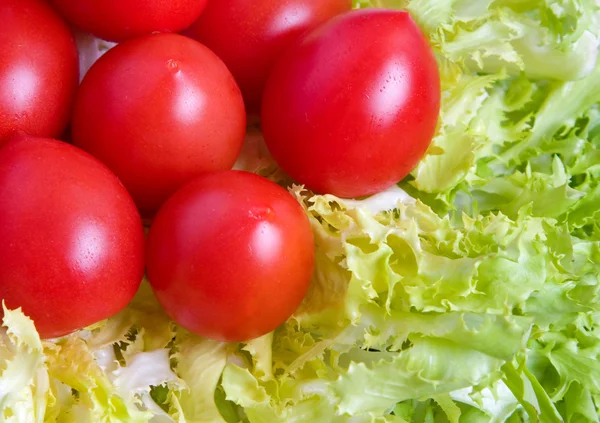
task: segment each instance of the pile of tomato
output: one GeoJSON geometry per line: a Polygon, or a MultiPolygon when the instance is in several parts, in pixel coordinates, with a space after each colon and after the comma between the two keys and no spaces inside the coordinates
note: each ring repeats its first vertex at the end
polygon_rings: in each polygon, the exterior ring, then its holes
{"type": "Polygon", "coordinates": [[[436,130],[440,99],[440,82],[434,54],[417,25],[406,12],[380,9],[352,11],[351,0],[3,0],[0,4],[2,54],[0,58],[0,298],[9,309],[20,307],[32,318],[42,338],[59,337],[107,318],[122,310],[135,295],[145,272],[158,300],[172,319],[194,333],[218,340],[244,341],[270,332],[292,315],[308,290],[314,265],[314,243],[310,223],[302,208],[284,187],[252,173],[230,170],[241,152],[249,116],[258,116],[267,147],[282,171],[314,192],[354,198],[374,194],[398,182],[412,170],[425,153],[436,130]],[[81,81],[74,30],[119,43],[94,63],[81,81]],[[142,219],[150,224],[147,238],[142,219]]]}

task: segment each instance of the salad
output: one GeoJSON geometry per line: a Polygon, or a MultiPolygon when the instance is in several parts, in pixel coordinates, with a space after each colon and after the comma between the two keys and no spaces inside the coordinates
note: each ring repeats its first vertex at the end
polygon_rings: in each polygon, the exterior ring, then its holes
{"type": "MultiPolygon", "coordinates": [[[[41,340],[32,320],[19,309],[4,308],[0,346],[0,421],[19,422],[291,423],[295,422],[352,423],[438,423],[597,422],[600,418],[600,125],[600,2],[593,0],[357,0],[352,7],[406,9],[426,35],[435,54],[441,81],[441,108],[438,128],[426,155],[399,184],[364,198],[349,199],[329,194],[321,195],[290,181],[271,156],[258,126],[250,125],[235,168],[257,173],[288,188],[310,221],[315,243],[315,271],[304,300],[291,318],[272,332],[247,342],[220,342],[198,336],[172,323],[145,280],[129,305],[115,316],[62,338],[41,340]]],[[[112,45],[86,38],[88,64],[112,45]]]]}

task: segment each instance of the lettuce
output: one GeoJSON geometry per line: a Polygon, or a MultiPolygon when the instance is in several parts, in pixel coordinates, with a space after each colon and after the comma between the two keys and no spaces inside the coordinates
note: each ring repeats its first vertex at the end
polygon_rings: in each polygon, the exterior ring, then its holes
{"type": "Polygon", "coordinates": [[[431,40],[447,58],[464,63],[468,69],[478,72],[493,73],[505,67],[513,76],[523,72],[531,79],[553,79],[563,81],[577,80],[588,76],[594,68],[597,59],[600,36],[600,5],[593,1],[563,0],[545,0],[501,1],[485,0],[474,2],[463,0],[413,0],[406,2],[406,7],[418,21],[431,35],[431,40]]]}
{"type": "MultiPolygon", "coordinates": [[[[149,344],[150,350],[144,345],[145,333],[150,334],[150,325],[143,327],[141,321],[152,324],[157,315],[162,316],[155,299],[152,303],[155,310],[145,313],[136,308],[139,304],[147,305],[151,296],[144,286],[128,310],[110,320],[87,330],[52,341],[41,341],[32,321],[19,310],[4,309],[3,325],[7,332],[0,339],[0,420],[10,422],[147,422],[161,410],[150,395],[152,387],[169,383],[174,389],[184,384],[171,369],[168,350],[164,348],[155,348],[160,339],[159,331],[152,332],[153,342],[149,344]],[[125,330],[121,326],[125,317],[136,316],[136,323],[125,330]]],[[[163,316],[161,320],[163,326],[172,324],[163,316]]]]}
{"type": "Polygon", "coordinates": [[[13,422],[44,422],[46,406],[55,400],[51,395],[42,344],[31,320],[19,312],[14,312],[7,310],[3,303],[4,316],[3,324],[7,329],[0,345],[0,369],[2,377],[0,387],[0,406],[2,421],[13,422]]]}
{"type": "Polygon", "coordinates": [[[313,193],[295,185],[274,164],[256,127],[251,127],[237,167],[259,173],[286,186],[308,214],[315,238],[317,264],[309,292],[295,315],[274,332],[245,344],[225,344],[200,338],[174,325],[160,308],[146,281],[128,308],[106,321],[58,340],[41,341],[31,321],[18,310],[4,310],[3,330],[0,334],[0,422],[38,422],[278,423],[300,422],[331,423],[442,423],[599,422],[600,396],[600,64],[597,60],[600,25],[600,3],[586,0],[362,0],[354,6],[406,8],[420,24],[436,52],[442,79],[443,98],[439,129],[425,158],[404,182],[370,198],[349,200],[313,193]]]}

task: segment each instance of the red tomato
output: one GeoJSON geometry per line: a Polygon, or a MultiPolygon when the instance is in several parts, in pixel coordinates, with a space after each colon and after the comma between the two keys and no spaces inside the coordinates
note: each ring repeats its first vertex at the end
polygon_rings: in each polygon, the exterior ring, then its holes
{"type": "Polygon", "coordinates": [[[343,197],[358,197],[376,193],[398,182],[412,170],[425,153],[436,130],[440,104],[440,79],[434,55],[422,33],[408,14],[403,11],[364,9],[340,15],[314,31],[280,58],[267,83],[261,112],[263,133],[269,150],[282,169],[299,182],[318,192],[330,193],[343,197]]]}
{"type": "Polygon", "coordinates": [[[303,299],[311,280],[314,257],[314,244],[310,225],[302,208],[290,194],[276,184],[255,174],[238,171],[226,171],[202,175],[183,187],[166,202],[157,215],[150,229],[147,251],[148,259],[147,269],[149,279],[159,301],[170,316],[185,328],[202,336],[223,341],[244,341],[266,334],[284,322],[296,309],[303,299]]]}
{"type": "Polygon", "coordinates": [[[188,27],[195,21],[206,6],[206,0],[50,0],[63,15],[68,20],[80,28],[106,40],[115,41],[121,41],[138,36],[158,32],[178,32],[188,27]]]}
{"type": "Polygon", "coordinates": [[[74,143],[97,157],[111,168],[123,182],[144,214],[152,214],[181,185],[200,173],[232,168],[240,151],[245,134],[246,120],[243,99],[234,79],[223,63],[208,48],[193,40],[177,34],[157,34],[134,39],[118,45],[98,60],[84,77],[76,102],[72,125],[74,143]]]}
{"type": "Polygon", "coordinates": [[[140,217],[133,202],[119,180],[101,163],[86,153],[66,143],[49,139],[25,137],[17,137],[0,149],[0,260],[0,301],[4,300],[8,308],[22,307],[23,311],[32,318],[42,338],[61,336],[109,317],[124,308],[133,297],[142,279],[144,267],[144,236],[140,217]]]}
{"type": "Polygon", "coordinates": [[[0,57],[0,146],[17,132],[21,131],[35,135],[54,137],[61,135],[69,120],[73,102],[78,84],[78,59],[76,46],[71,33],[64,21],[42,0],[2,0],[0,4],[0,20],[2,27],[0,34],[0,43],[2,50],[0,57]]]}
{"type": "Polygon", "coordinates": [[[351,9],[351,0],[211,0],[198,20],[185,33],[208,46],[212,50],[227,64],[241,88],[248,110],[259,111],[262,94],[269,73],[274,63],[284,50],[294,43],[300,35],[312,29],[336,15],[351,9]]]}

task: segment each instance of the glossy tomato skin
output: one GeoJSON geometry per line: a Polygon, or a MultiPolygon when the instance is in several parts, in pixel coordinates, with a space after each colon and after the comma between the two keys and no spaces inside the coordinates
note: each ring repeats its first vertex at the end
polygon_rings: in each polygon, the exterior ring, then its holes
{"type": "Polygon", "coordinates": [[[259,112],[262,93],[269,73],[277,58],[303,34],[335,16],[351,9],[351,0],[209,0],[205,10],[197,21],[187,30],[186,34],[208,46],[226,63],[240,85],[248,111],[259,112]]]}
{"type": "Polygon", "coordinates": [[[57,137],[64,131],[69,119],[78,83],[78,58],[76,46],[72,35],[64,20],[43,0],[3,0],[0,4],[0,20],[2,27],[0,34],[0,43],[2,50],[0,57],[0,146],[6,142],[18,131],[40,136],[57,137]]]}
{"type": "Polygon", "coordinates": [[[299,182],[316,191],[344,197],[359,197],[376,193],[398,182],[412,170],[425,153],[436,130],[440,104],[440,79],[434,55],[421,31],[406,12],[380,9],[363,9],[340,15],[312,32],[280,58],[267,83],[261,112],[263,132],[268,148],[282,169],[299,182]]]}
{"type": "Polygon", "coordinates": [[[236,83],[224,64],[209,49],[197,42],[179,34],[159,34],[137,38],[120,44],[108,52],[93,65],[84,78],[77,97],[72,124],[72,131],[74,143],[98,158],[117,174],[129,191],[144,215],[152,215],[177,188],[200,173],[231,168],[240,152],[246,129],[246,118],[242,96],[236,83]]]}
{"type": "Polygon", "coordinates": [[[131,198],[117,178],[102,164],[86,153],[68,144],[50,139],[18,137],[0,149],[0,260],[0,297],[10,309],[21,307],[33,320],[42,338],[58,337],[112,316],[125,307],[133,297],[142,279],[144,268],[144,235],[140,217],[131,198]]]}
{"type": "Polygon", "coordinates": [[[202,336],[221,341],[245,341],[268,333],[284,322],[296,309],[302,300],[310,283],[314,260],[314,243],[310,225],[302,208],[286,190],[258,175],[239,171],[225,171],[202,175],[183,187],[166,202],[157,215],[149,232],[147,252],[148,260],[147,270],[149,279],[159,301],[173,319],[187,329],[202,336]]]}
{"type": "Polygon", "coordinates": [[[119,42],[142,35],[146,35],[155,32],[178,32],[190,26],[198,17],[206,5],[206,0],[51,0],[55,7],[68,20],[81,29],[90,32],[100,38],[111,41],[119,42]]]}

